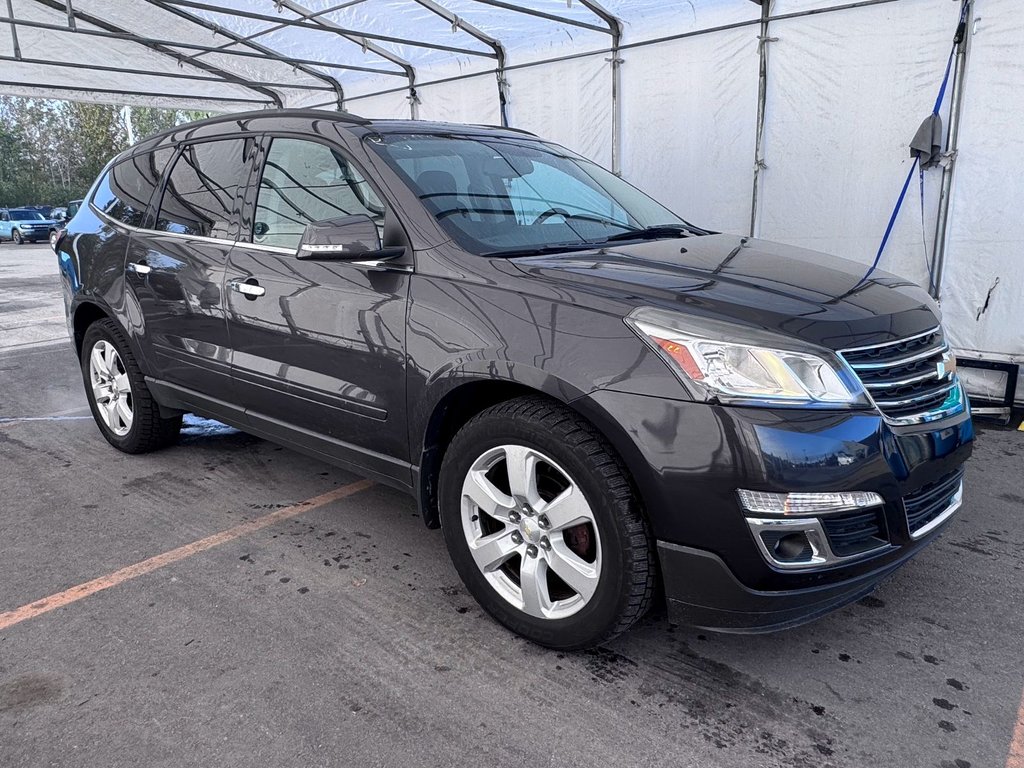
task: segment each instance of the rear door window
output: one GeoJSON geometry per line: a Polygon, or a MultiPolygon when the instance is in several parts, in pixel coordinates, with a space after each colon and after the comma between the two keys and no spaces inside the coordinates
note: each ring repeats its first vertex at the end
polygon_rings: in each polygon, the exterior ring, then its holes
{"type": "Polygon", "coordinates": [[[258,189],[253,231],[253,242],[296,250],[307,224],[350,215],[366,214],[383,229],[385,206],[362,174],[341,154],[324,144],[300,139],[273,138],[258,189]]]}
{"type": "Polygon", "coordinates": [[[92,204],[110,218],[135,227],[143,227],[145,220],[146,212],[159,183],[160,176],[173,151],[169,146],[151,152],[141,153],[112,167],[100,181],[93,196],[92,204]]]}
{"type": "Polygon", "coordinates": [[[198,236],[229,239],[235,238],[239,204],[238,189],[247,177],[249,148],[252,143],[251,139],[228,139],[186,145],[176,160],[169,174],[157,216],[155,230],[198,236]]]}

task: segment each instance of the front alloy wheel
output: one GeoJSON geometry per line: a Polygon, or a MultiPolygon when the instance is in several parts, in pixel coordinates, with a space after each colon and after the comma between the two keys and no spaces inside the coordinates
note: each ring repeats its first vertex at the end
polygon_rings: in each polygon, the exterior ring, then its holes
{"type": "Polygon", "coordinates": [[[440,470],[438,504],[441,526],[451,558],[466,587],[486,611],[508,628],[534,642],[556,649],[579,649],[599,644],[626,630],[646,612],[653,598],[656,572],[653,542],[631,479],[614,450],[586,419],[566,406],[546,397],[529,395],[488,407],[467,422],[446,447],[440,470]]]}
{"type": "Polygon", "coordinates": [[[502,445],[483,452],[471,467],[464,480],[462,496],[462,526],[473,558],[485,579],[500,596],[515,607],[536,618],[553,619],[569,617],[583,608],[597,591],[601,572],[601,543],[593,513],[578,484],[552,459],[539,451],[520,445],[502,445]]]}

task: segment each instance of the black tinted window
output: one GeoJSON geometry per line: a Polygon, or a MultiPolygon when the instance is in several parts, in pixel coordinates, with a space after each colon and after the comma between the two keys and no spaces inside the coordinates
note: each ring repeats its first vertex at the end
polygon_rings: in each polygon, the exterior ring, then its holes
{"type": "Polygon", "coordinates": [[[237,191],[246,169],[247,146],[251,143],[241,138],[192,144],[185,147],[170,172],[157,217],[156,230],[210,237],[234,238],[233,223],[235,219],[237,191]]]}
{"type": "Polygon", "coordinates": [[[113,219],[137,227],[143,226],[147,208],[158,185],[161,172],[166,165],[172,152],[171,148],[162,148],[153,152],[144,153],[117,164],[108,171],[100,181],[92,200],[94,206],[113,219]]]}

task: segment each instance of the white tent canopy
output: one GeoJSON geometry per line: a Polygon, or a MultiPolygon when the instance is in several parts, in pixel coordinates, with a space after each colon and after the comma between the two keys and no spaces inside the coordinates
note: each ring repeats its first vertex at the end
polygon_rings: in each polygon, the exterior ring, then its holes
{"type": "MultiPolygon", "coordinates": [[[[911,163],[908,142],[931,109],[944,76],[964,0],[744,0],[176,0],[9,0],[0,27],[0,93],[224,111],[287,106],[347,110],[368,117],[400,117],[509,125],[535,132],[607,164],[694,222],[822,250],[871,265],[911,163]]],[[[1015,316],[1024,303],[1024,269],[1016,268],[1024,237],[1014,205],[1024,199],[1024,149],[1009,140],[1024,109],[1024,8],[1018,0],[970,0],[967,23],[940,113],[952,136],[944,136],[945,158],[913,180],[879,266],[926,286],[937,281],[950,335],[962,356],[1024,362],[1024,324],[1015,316]]]]}

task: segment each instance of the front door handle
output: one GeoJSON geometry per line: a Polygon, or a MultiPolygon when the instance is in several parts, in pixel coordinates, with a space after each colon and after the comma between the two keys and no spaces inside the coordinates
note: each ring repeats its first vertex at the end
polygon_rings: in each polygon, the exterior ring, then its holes
{"type": "Polygon", "coordinates": [[[152,268],[143,262],[136,263],[134,262],[127,263],[127,269],[132,272],[141,276],[147,275],[152,272],[152,268]]]}
{"type": "Polygon", "coordinates": [[[242,294],[246,299],[253,300],[266,294],[266,289],[258,284],[254,278],[250,278],[244,281],[238,280],[230,282],[231,290],[242,294]]]}

